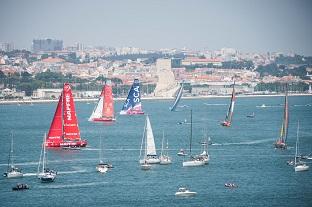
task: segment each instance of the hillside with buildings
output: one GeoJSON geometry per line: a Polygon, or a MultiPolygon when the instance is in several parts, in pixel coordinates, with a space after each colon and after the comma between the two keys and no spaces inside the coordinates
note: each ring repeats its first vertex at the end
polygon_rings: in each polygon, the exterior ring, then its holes
{"type": "Polygon", "coordinates": [[[289,89],[295,93],[311,93],[312,58],[293,54],[269,53],[264,54],[256,53],[243,53],[231,48],[226,48],[216,51],[197,51],[186,49],[163,49],[158,51],[129,47],[118,48],[106,47],[86,47],[81,43],[71,46],[63,47],[63,40],[43,39],[34,39],[32,45],[33,51],[19,50],[14,50],[14,45],[10,43],[2,43],[0,49],[0,99],[29,98],[39,99],[44,98],[54,98],[58,96],[62,83],[69,82],[73,85],[77,97],[96,97],[105,79],[113,79],[115,97],[125,96],[134,78],[140,79],[144,96],[153,97],[173,97],[182,80],[186,84],[185,96],[226,95],[230,93],[232,85],[235,79],[237,93],[244,94],[266,94],[283,92],[285,83],[290,85],[289,89]]]}

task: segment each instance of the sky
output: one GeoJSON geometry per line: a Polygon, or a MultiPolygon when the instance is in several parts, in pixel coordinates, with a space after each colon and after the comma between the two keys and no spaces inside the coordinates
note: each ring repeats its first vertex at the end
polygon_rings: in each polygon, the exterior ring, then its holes
{"type": "Polygon", "coordinates": [[[18,49],[31,49],[32,40],[36,38],[45,38],[60,39],[64,41],[64,46],[69,46],[79,42],[88,46],[137,47],[147,49],[176,48],[187,48],[197,50],[217,50],[223,48],[234,48],[243,52],[282,52],[286,53],[293,52],[303,55],[312,55],[312,0],[170,0],[52,0],[0,0],[0,42],[13,42],[18,49]]]}

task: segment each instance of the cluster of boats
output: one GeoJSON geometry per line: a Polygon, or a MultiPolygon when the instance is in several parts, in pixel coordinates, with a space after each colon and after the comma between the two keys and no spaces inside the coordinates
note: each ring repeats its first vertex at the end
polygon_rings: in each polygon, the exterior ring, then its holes
{"type": "MultiPolygon", "coordinates": [[[[47,155],[46,148],[61,148],[65,150],[79,150],[87,145],[87,140],[81,138],[78,123],[72,91],[69,84],[65,83],[61,94],[47,135],[44,135],[37,173],[37,177],[43,182],[53,182],[57,175],[57,171],[47,168],[47,155]]],[[[169,165],[173,162],[168,153],[168,139],[165,140],[165,136],[163,131],[161,154],[157,156],[153,132],[149,116],[146,115],[144,130],[141,143],[139,163],[142,170],[150,170],[153,164],[169,165]]],[[[104,85],[98,101],[88,121],[97,122],[113,122],[116,120],[114,114],[114,107],[111,82],[107,80],[104,85]]],[[[182,167],[189,167],[202,166],[208,164],[210,158],[208,152],[208,145],[210,140],[207,139],[201,144],[203,148],[202,153],[195,155],[192,152],[192,110],[190,110],[190,125],[189,148],[188,152],[182,149],[176,154],[183,157],[182,167]]],[[[140,85],[139,79],[135,79],[121,110],[119,115],[144,115],[141,104],[140,85]]],[[[284,108],[284,117],[279,138],[274,144],[277,149],[287,149],[286,143],[288,131],[288,98],[286,89],[284,108]]],[[[287,164],[293,165],[296,172],[309,170],[309,166],[301,160],[306,159],[312,159],[312,156],[298,156],[299,152],[299,122],[298,122],[295,160],[287,164]]],[[[7,172],[4,173],[4,177],[11,178],[23,177],[22,171],[18,168],[14,166],[13,157],[13,132],[12,134],[11,147],[9,155],[8,166],[7,172]]],[[[234,81],[231,99],[225,120],[219,124],[225,127],[231,127],[235,101],[235,81],[234,81]]],[[[114,167],[109,163],[104,163],[102,155],[102,144],[100,138],[100,145],[99,162],[96,166],[96,171],[104,174],[114,167]]],[[[183,88],[183,82],[177,94],[174,104],[169,110],[175,111],[182,96],[183,88]]],[[[192,192],[183,187],[175,194],[178,196],[189,196],[196,195],[196,192],[192,192]]],[[[29,188],[26,184],[20,184],[15,187],[16,190],[29,188]]],[[[225,187],[233,188],[238,187],[234,184],[226,183],[225,187]]],[[[248,118],[254,118],[256,114],[247,115],[248,118]]]]}

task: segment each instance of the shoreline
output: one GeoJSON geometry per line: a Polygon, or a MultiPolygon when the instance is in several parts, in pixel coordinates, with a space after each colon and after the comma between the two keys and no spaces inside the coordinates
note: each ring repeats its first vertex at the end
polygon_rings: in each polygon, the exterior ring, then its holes
{"type": "MultiPolygon", "coordinates": [[[[49,103],[58,102],[58,99],[31,99],[27,100],[2,100],[0,101],[0,105],[22,104],[29,104],[31,105],[37,103],[35,104],[49,103]]],[[[267,97],[280,97],[285,95],[283,94],[253,94],[247,95],[241,94],[236,96],[238,98],[246,98],[267,97]]],[[[230,95],[209,95],[207,96],[186,96],[181,98],[184,99],[200,99],[219,98],[227,98],[232,96],[230,95]]],[[[174,100],[174,97],[143,97],[140,99],[145,100],[174,100]]],[[[89,99],[84,98],[74,99],[75,102],[94,102],[98,100],[97,98],[87,98],[89,99]]],[[[295,94],[288,94],[288,96],[312,96],[312,94],[299,93],[297,94],[293,93],[295,94]]],[[[121,101],[126,99],[126,97],[122,97],[118,98],[114,98],[114,101],[121,101]]]]}

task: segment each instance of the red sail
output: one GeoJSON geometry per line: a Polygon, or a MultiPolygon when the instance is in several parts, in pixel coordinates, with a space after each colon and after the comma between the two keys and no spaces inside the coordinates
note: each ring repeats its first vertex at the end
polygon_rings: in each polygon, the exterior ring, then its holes
{"type": "Polygon", "coordinates": [[[63,89],[63,118],[64,124],[63,133],[64,141],[76,141],[80,140],[80,131],[78,126],[78,122],[76,114],[74,102],[71,88],[69,84],[65,82],[63,89]]]}
{"type": "Polygon", "coordinates": [[[62,141],[62,134],[63,136],[62,129],[62,94],[59,99],[57,107],[52,121],[51,124],[46,141],[45,145],[49,147],[52,146],[59,146],[62,141]]]}
{"type": "Polygon", "coordinates": [[[114,109],[113,100],[112,91],[112,87],[110,83],[111,82],[107,82],[104,87],[102,94],[104,90],[104,94],[103,111],[103,118],[106,119],[110,120],[114,120],[114,109]]]}

